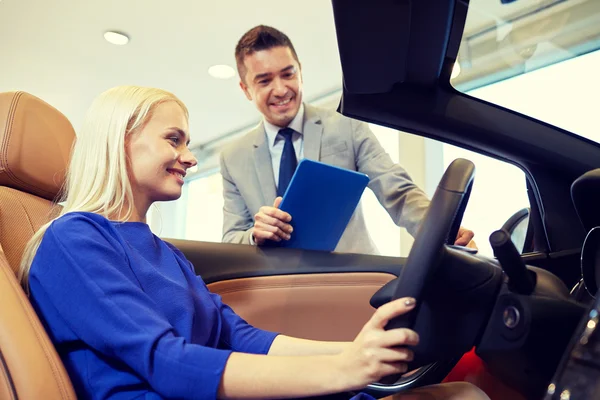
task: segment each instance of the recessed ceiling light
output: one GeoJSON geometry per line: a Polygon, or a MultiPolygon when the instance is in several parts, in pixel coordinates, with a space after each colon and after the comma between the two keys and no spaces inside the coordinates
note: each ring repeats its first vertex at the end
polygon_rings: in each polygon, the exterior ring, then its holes
{"type": "Polygon", "coordinates": [[[457,60],[454,65],[451,74],[451,78],[449,79],[454,79],[459,75],[461,71],[461,67],[458,61],[459,60],[457,60]]]}
{"type": "Polygon", "coordinates": [[[125,34],[113,31],[108,31],[104,33],[104,37],[109,43],[117,45],[124,45],[128,43],[129,41],[129,37],[125,34]]]}
{"type": "Polygon", "coordinates": [[[231,78],[236,75],[235,74],[235,70],[231,67],[227,65],[212,65],[208,70],[209,75],[210,75],[215,78],[222,79],[227,79],[231,78]]]}

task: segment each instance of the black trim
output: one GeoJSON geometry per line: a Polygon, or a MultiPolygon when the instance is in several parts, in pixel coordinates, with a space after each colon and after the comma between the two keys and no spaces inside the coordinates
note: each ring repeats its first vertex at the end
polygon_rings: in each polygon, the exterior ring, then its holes
{"type": "Polygon", "coordinates": [[[591,229],[587,235],[582,248],[581,259],[581,273],[586,289],[591,296],[594,296],[599,291],[597,277],[598,275],[597,270],[600,266],[599,264],[600,258],[600,227],[595,227],[591,229]]]}
{"type": "Polygon", "coordinates": [[[577,248],[548,254],[542,253],[533,253],[523,254],[522,258],[526,265],[535,266],[550,272],[560,278],[568,288],[574,287],[579,281],[581,277],[580,263],[581,249],[577,248]]]}
{"type": "Polygon", "coordinates": [[[4,372],[7,380],[7,384],[10,390],[12,396],[11,399],[14,400],[18,400],[18,396],[16,390],[13,380],[4,357],[2,351],[0,351],[0,367],[4,372]]]}
{"type": "Polygon", "coordinates": [[[530,210],[529,212],[529,208],[524,208],[514,213],[503,225],[501,229],[507,231],[510,235],[514,229],[514,227],[518,224],[524,219],[529,216],[530,210]]]}
{"type": "Polygon", "coordinates": [[[360,254],[330,253],[326,252],[271,247],[263,247],[235,244],[201,242],[188,240],[164,239],[179,248],[193,265],[196,272],[207,284],[219,281],[252,277],[301,274],[375,272],[387,273],[398,276],[406,259],[402,257],[391,257],[360,254]]]}
{"type": "Polygon", "coordinates": [[[531,212],[529,207],[520,210],[513,214],[503,225],[501,229],[506,231],[512,236],[513,232],[517,225],[521,223],[527,217],[527,226],[523,243],[523,248],[521,249],[521,253],[528,253],[532,252],[534,248],[534,244],[533,240],[534,236],[533,229],[533,224],[531,216],[531,212]]]}

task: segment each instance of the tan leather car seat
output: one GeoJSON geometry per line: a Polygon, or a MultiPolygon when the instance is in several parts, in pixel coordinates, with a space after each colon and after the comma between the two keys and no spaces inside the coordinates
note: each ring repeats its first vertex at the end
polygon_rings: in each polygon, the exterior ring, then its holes
{"type": "Polygon", "coordinates": [[[24,247],[35,231],[49,219],[54,211],[52,202],[62,187],[72,145],[75,138],[73,127],[65,116],[53,107],[36,97],[23,92],[0,93],[0,243],[1,247],[0,258],[0,399],[75,399],[74,390],[64,367],[43,327],[15,277],[24,247]]]}

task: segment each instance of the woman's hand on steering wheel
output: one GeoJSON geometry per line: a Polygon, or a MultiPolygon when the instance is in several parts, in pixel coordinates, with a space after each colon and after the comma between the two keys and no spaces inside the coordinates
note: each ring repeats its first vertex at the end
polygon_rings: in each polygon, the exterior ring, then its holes
{"type": "Polygon", "coordinates": [[[411,298],[401,298],[383,305],[379,307],[354,340],[343,352],[338,355],[339,367],[342,372],[341,376],[346,382],[348,390],[362,389],[369,384],[376,382],[387,375],[401,374],[407,371],[407,363],[413,360],[413,352],[404,346],[416,346],[420,340],[418,334],[414,330],[403,328],[385,330],[386,325],[391,319],[411,311],[415,306],[415,300],[411,298]]]}

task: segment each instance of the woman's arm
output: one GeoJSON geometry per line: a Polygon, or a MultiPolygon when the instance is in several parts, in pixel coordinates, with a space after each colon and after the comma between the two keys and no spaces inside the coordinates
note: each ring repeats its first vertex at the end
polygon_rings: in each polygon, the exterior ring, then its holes
{"type": "Polygon", "coordinates": [[[412,360],[412,351],[402,346],[410,346],[418,344],[418,336],[414,331],[406,329],[394,329],[386,331],[385,327],[389,320],[413,309],[414,299],[401,299],[381,306],[366,324],[353,342],[332,344],[291,338],[286,338],[274,341],[275,346],[266,356],[237,353],[232,353],[225,366],[218,391],[219,398],[269,399],[313,396],[359,389],[388,375],[406,372],[407,366],[406,362],[412,360]],[[302,356],[297,352],[331,352],[341,350],[338,354],[302,356]],[[291,351],[295,356],[277,356],[278,351],[288,355],[291,351]]]}
{"type": "Polygon", "coordinates": [[[241,353],[232,353],[227,362],[221,380],[217,397],[224,399],[273,399],[294,398],[340,392],[344,391],[348,385],[335,356],[330,355],[316,356],[283,356],[279,357],[241,353]]]}
{"type": "Polygon", "coordinates": [[[298,356],[321,355],[334,355],[343,352],[352,342],[320,341],[297,338],[283,335],[278,335],[274,340],[269,350],[268,355],[279,356],[298,356]]]}

